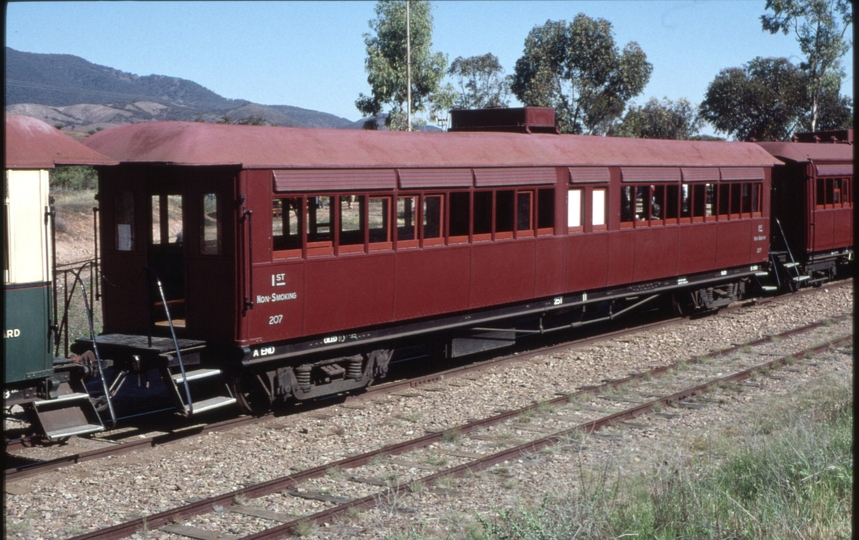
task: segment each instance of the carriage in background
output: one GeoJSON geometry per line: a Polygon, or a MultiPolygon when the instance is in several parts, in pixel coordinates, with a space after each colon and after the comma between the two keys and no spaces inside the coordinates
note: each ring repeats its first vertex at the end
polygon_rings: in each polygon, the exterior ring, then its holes
{"type": "Polygon", "coordinates": [[[4,280],[5,323],[4,336],[4,396],[6,406],[21,405],[34,425],[51,439],[103,430],[103,426],[83,382],[99,366],[86,362],[55,358],[53,345],[57,328],[54,276],[53,239],[53,208],[49,193],[49,171],[58,165],[108,165],[117,163],[77,142],[45,123],[30,117],[6,114],[5,123],[5,150],[6,170],[5,193],[4,280]]]}

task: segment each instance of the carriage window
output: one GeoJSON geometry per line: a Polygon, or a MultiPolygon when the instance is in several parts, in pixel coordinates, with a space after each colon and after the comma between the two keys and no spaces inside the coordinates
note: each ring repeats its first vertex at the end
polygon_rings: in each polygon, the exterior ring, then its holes
{"type": "MultiPolygon", "coordinates": [[[[495,215],[495,233],[512,233],[514,226],[514,190],[501,190],[496,192],[495,215]]],[[[503,235],[509,237],[512,235],[503,235]]]]}
{"type": "Polygon", "coordinates": [[[181,245],[183,241],[183,200],[182,195],[170,195],[156,194],[151,196],[152,240],[152,245],[165,244],[181,245]]]}
{"type": "Polygon", "coordinates": [[[538,210],[537,223],[538,229],[554,229],[554,200],[554,189],[540,189],[538,192],[538,210]]]}
{"type": "Polygon", "coordinates": [[[332,241],[332,197],[328,196],[320,196],[308,198],[307,224],[308,238],[308,242],[328,241],[332,241]]]}
{"type": "Polygon", "coordinates": [[[488,239],[492,231],[492,192],[488,191],[474,192],[474,228],[473,232],[475,236],[480,235],[485,235],[481,238],[474,239],[488,239]]]}
{"type": "Polygon", "coordinates": [[[592,225],[597,226],[606,226],[606,189],[600,188],[594,188],[592,195],[592,225]]]}
{"type": "Polygon", "coordinates": [[[816,182],[816,203],[817,208],[829,208],[847,206],[851,206],[852,202],[851,183],[847,179],[839,178],[818,178],[816,182]]]}
{"type": "Polygon", "coordinates": [[[442,195],[424,196],[423,213],[423,239],[434,239],[441,238],[442,234],[441,226],[443,222],[442,219],[442,195]]]}
{"type": "Polygon", "coordinates": [[[220,223],[218,216],[217,194],[213,193],[203,195],[202,199],[201,234],[200,238],[201,254],[208,255],[217,255],[221,253],[221,244],[219,231],[220,223]]]}
{"type": "Polygon", "coordinates": [[[517,225],[516,227],[517,231],[527,231],[533,228],[532,222],[533,216],[532,204],[533,200],[533,192],[529,191],[526,191],[517,193],[517,225]]]}
{"type": "Polygon", "coordinates": [[[167,238],[167,243],[181,245],[183,240],[183,203],[181,195],[166,195],[166,213],[167,229],[168,233],[167,238]]]}
{"type": "Polygon", "coordinates": [[[154,245],[161,244],[161,226],[160,222],[161,210],[161,195],[152,195],[151,199],[152,239],[152,244],[154,245]]]}
{"type": "Polygon", "coordinates": [[[455,238],[461,241],[466,241],[469,233],[470,213],[470,194],[467,192],[455,192],[450,194],[449,227],[449,236],[453,239],[455,238]]]}
{"type": "Polygon", "coordinates": [[[748,183],[743,183],[741,189],[741,208],[741,212],[745,215],[750,216],[752,211],[752,184],[748,183]]]}
{"type": "Polygon", "coordinates": [[[761,212],[761,199],[760,195],[762,190],[762,184],[752,184],[751,201],[751,211],[758,216],[761,212]]]}
{"type": "Polygon", "coordinates": [[[301,198],[294,198],[275,199],[273,202],[272,215],[272,230],[273,250],[277,251],[290,250],[300,250],[302,246],[301,215],[301,198]]]}
{"type": "Polygon", "coordinates": [[[390,231],[390,209],[391,197],[382,197],[380,198],[370,198],[368,209],[369,231],[369,243],[389,243],[392,241],[390,231]]]}
{"type": "Polygon", "coordinates": [[[417,208],[416,203],[416,197],[398,197],[397,202],[397,237],[398,241],[404,241],[417,240],[416,230],[417,226],[416,213],[417,208]]]}
{"type": "Polygon", "coordinates": [[[633,201],[633,188],[630,186],[623,186],[621,189],[621,222],[633,222],[635,217],[633,201]]]}
{"type": "Polygon", "coordinates": [[[364,244],[364,212],[363,214],[365,196],[340,196],[340,226],[339,245],[343,246],[364,244]]]}
{"type": "Polygon", "coordinates": [[[732,215],[736,215],[740,214],[741,210],[741,190],[742,184],[733,184],[731,187],[731,195],[730,212],[732,215]]]}
{"type": "Polygon", "coordinates": [[[730,184],[719,184],[718,214],[722,216],[728,215],[730,212],[730,184]]]}
{"type": "Polygon", "coordinates": [[[582,189],[573,189],[568,191],[568,228],[575,228],[582,226],[582,189]]]}
{"type": "Polygon", "coordinates": [[[650,203],[651,201],[650,186],[637,186],[635,189],[635,221],[646,221],[650,213],[650,203]]]}
{"type": "Polygon", "coordinates": [[[116,249],[119,251],[130,251],[134,249],[134,219],[133,196],[130,191],[124,191],[116,193],[114,202],[116,230],[116,249]]]}
{"type": "Polygon", "coordinates": [[[678,205],[679,199],[679,192],[680,186],[675,184],[671,184],[667,186],[667,190],[665,203],[664,214],[665,219],[677,220],[675,219],[679,217],[679,209],[678,205]]]}
{"type": "Polygon", "coordinates": [[[664,219],[665,195],[665,186],[661,185],[655,185],[657,186],[650,185],[650,214],[649,218],[652,220],[660,220],[664,219]]]}
{"type": "Polygon", "coordinates": [[[680,203],[680,216],[684,218],[690,218],[692,214],[692,190],[689,185],[683,184],[680,189],[681,198],[680,203]]]}

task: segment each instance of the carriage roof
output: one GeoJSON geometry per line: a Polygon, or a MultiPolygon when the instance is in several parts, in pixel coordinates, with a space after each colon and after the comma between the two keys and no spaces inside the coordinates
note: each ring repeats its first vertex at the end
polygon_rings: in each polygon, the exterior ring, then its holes
{"type": "Polygon", "coordinates": [[[651,140],[551,134],[523,134],[488,132],[452,132],[442,133],[293,128],[213,124],[186,122],[153,122],[120,126],[94,134],[85,141],[86,145],[121,162],[184,165],[194,166],[229,165],[250,169],[329,168],[368,168],[590,166],[669,166],[710,167],[715,166],[764,167],[780,163],[756,144],[729,142],[651,140]]]}
{"type": "Polygon", "coordinates": [[[44,122],[34,118],[20,115],[6,114],[5,125],[5,155],[6,169],[49,169],[59,165],[109,165],[117,162],[80,143],[44,122]]]}

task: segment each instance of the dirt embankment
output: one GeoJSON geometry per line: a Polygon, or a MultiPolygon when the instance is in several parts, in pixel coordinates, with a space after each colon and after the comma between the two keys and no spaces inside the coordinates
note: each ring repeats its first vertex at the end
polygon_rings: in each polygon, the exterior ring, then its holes
{"type": "Polygon", "coordinates": [[[62,265],[90,259],[94,257],[94,230],[93,207],[98,207],[98,202],[94,199],[95,191],[86,190],[67,192],[60,191],[53,193],[56,210],[56,250],[57,264],[62,265]]]}

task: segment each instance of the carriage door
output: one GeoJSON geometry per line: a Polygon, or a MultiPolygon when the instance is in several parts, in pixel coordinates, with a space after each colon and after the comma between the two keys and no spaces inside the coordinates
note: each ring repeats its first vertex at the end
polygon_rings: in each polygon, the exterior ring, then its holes
{"type": "Polygon", "coordinates": [[[167,315],[156,282],[156,278],[160,281],[174,327],[178,329],[185,328],[185,295],[184,248],[185,232],[184,197],[175,187],[171,189],[152,189],[150,195],[150,229],[148,256],[149,303],[151,311],[151,323],[156,327],[168,327],[167,315]]]}

